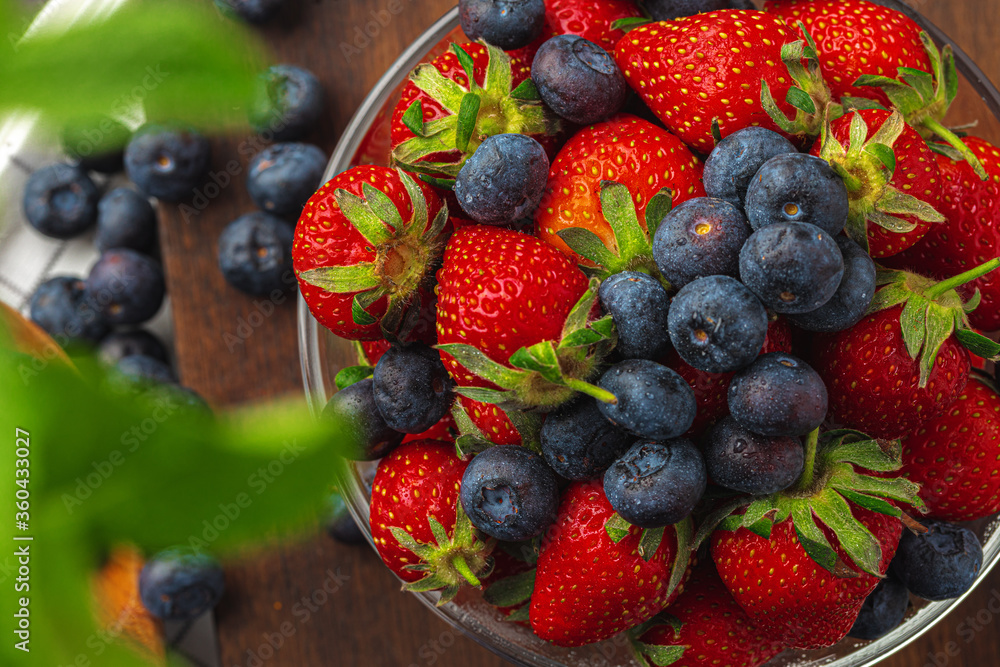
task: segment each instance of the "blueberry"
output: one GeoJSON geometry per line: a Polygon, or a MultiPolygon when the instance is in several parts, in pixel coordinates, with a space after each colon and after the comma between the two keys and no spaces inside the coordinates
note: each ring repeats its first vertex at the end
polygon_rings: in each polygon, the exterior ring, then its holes
{"type": "Polygon", "coordinates": [[[120,172],[123,167],[123,151],[131,136],[131,131],[122,123],[109,117],[101,115],[69,122],[63,129],[60,137],[63,150],[71,159],[76,160],[82,169],[110,174],[120,172]]]}
{"type": "Polygon", "coordinates": [[[937,601],[952,599],[961,596],[973,586],[982,567],[983,551],[977,536],[967,528],[946,522],[921,519],[921,523],[928,529],[924,535],[916,535],[905,529],[890,567],[890,573],[899,579],[911,593],[926,600],[937,601]]]}
{"type": "Polygon", "coordinates": [[[260,75],[255,96],[250,108],[249,119],[255,132],[270,135],[274,140],[285,141],[298,139],[306,135],[316,123],[322,114],[324,106],[322,86],[314,74],[303,68],[286,64],[279,64],[271,67],[260,75]]]}
{"type": "Polygon", "coordinates": [[[526,448],[517,446],[494,446],[475,456],[466,469],[461,483],[460,498],[464,510],[473,526],[491,536],[504,541],[519,541],[533,538],[541,534],[555,519],[559,501],[559,496],[555,475],[542,458],[526,448]]]}
{"type": "Polygon", "coordinates": [[[616,349],[623,358],[659,359],[670,349],[670,339],[666,329],[670,299],[665,289],[656,279],[645,273],[626,271],[611,276],[602,282],[599,289],[599,297],[604,310],[612,316],[618,332],[618,341],[616,349]]]}
{"type": "Polygon", "coordinates": [[[238,17],[249,23],[259,25],[265,23],[274,16],[283,4],[283,0],[215,0],[216,5],[225,15],[238,17]]]}
{"type": "Polygon", "coordinates": [[[774,352],[761,356],[751,365],[736,374],[731,381],[728,392],[728,403],[731,414],[743,427],[755,433],[770,436],[795,436],[808,434],[823,422],[827,413],[828,399],[827,389],[817,372],[802,360],[783,352],[774,352]]]}
{"type": "Polygon", "coordinates": [[[801,441],[797,437],[782,436],[768,437],[751,432],[742,426],[731,416],[726,416],[712,427],[705,437],[702,448],[709,476],[714,483],[729,489],[755,495],[768,495],[788,488],[798,480],[804,468],[804,451],[801,441]]]}
{"type": "Polygon", "coordinates": [[[255,211],[241,216],[227,226],[223,231],[219,239],[218,259],[221,272],[230,285],[250,295],[263,296],[276,290],[285,291],[292,284],[284,278],[292,266],[291,251],[294,238],[294,229],[290,224],[268,213],[255,211]]]}
{"type": "Polygon", "coordinates": [[[353,436],[355,449],[348,458],[352,460],[375,460],[386,456],[402,442],[404,434],[389,428],[375,403],[372,378],[367,378],[336,392],[324,408],[323,413],[324,418],[337,420],[344,424],[349,435],[353,436]]]}
{"type": "Polygon", "coordinates": [[[858,617],[848,634],[850,637],[863,640],[874,640],[882,637],[900,625],[904,619],[909,605],[909,595],[905,586],[893,577],[888,577],[881,580],[874,590],[865,600],[858,617]]]}
{"type": "Polygon", "coordinates": [[[574,480],[583,480],[596,478],[633,443],[634,437],[617,427],[602,415],[594,398],[582,396],[548,414],[542,425],[540,434],[542,453],[550,467],[563,478],[574,480]]]}
{"type": "Polygon", "coordinates": [[[102,362],[109,365],[115,365],[123,358],[134,355],[143,355],[167,363],[169,358],[166,346],[156,336],[145,330],[135,330],[131,331],[111,333],[101,341],[98,350],[98,355],[102,362]]]}
{"type": "Polygon", "coordinates": [[[443,418],[449,411],[453,398],[452,390],[453,383],[437,351],[421,342],[407,345],[392,345],[377,362],[373,375],[373,389],[376,405],[389,427],[400,432],[415,434],[424,432],[443,418]]]}
{"type": "Polygon", "coordinates": [[[142,603],[151,614],[163,620],[186,620],[195,618],[215,607],[221,599],[225,588],[223,570],[217,560],[203,553],[184,548],[176,547],[159,553],[148,561],[142,569],[139,578],[139,592],[142,603]]]}
{"type": "Polygon", "coordinates": [[[752,178],[746,194],[745,209],[750,224],[755,230],[781,221],[808,223],[815,225],[833,235],[840,233],[845,225],[850,206],[847,190],[843,180],[832,168],[826,160],[808,154],[796,153],[784,153],[776,156],[767,161],[752,178]]]}
{"type": "Polygon", "coordinates": [[[681,438],[664,442],[639,442],[634,445],[606,471],[603,482],[606,495],[611,505],[620,516],[631,524],[644,528],[657,528],[677,523],[689,515],[704,493],[707,485],[706,467],[701,454],[690,440],[681,438]]]}
{"type": "Polygon", "coordinates": [[[247,182],[247,189],[255,204],[263,210],[283,218],[297,220],[306,202],[321,184],[327,161],[325,153],[316,146],[300,143],[279,143],[265,148],[250,161],[247,182]]]}
{"type": "Polygon", "coordinates": [[[96,245],[100,252],[115,248],[128,248],[147,254],[154,248],[156,241],[156,215],[148,200],[142,195],[134,190],[122,187],[114,189],[103,196],[98,203],[96,245]]]}
{"type": "Polygon", "coordinates": [[[765,342],[768,326],[767,311],[753,293],[737,280],[728,276],[709,276],[690,283],[680,290],[672,302],[669,317],[669,330],[671,341],[681,358],[696,369],[712,373],[731,372],[747,366],[758,356],[765,342]]]}
{"type": "Polygon", "coordinates": [[[674,288],[681,288],[697,278],[713,275],[739,276],[739,253],[752,231],[741,211],[727,201],[705,197],[686,201],[675,208],[664,218],[654,235],[653,254],[657,267],[674,288]]]}
{"type": "Polygon", "coordinates": [[[177,378],[170,366],[164,362],[153,357],[140,354],[135,354],[124,357],[117,362],[116,369],[131,383],[135,385],[144,386],[155,384],[177,384],[177,378]]]}
{"type": "Polygon", "coordinates": [[[459,0],[459,13],[462,30],[470,40],[481,40],[508,51],[526,46],[541,36],[545,23],[545,3],[541,0],[459,0]]]}
{"type": "Polygon", "coordinates": [[[365,543],[365,535],[357,525],[349,511],[342,497],[336,493],[332,493],[328,500],[328,512],[326,527],[328,534],[337,541],[344,544],[357,545],[365,543]]]}
{"type": "Polygon", "coordinates": [[[129,178],[144,194],[168,201],[177,201],[190,197],[202,182],[209,170],[211,150],[208,140],[195,130],[186,127],[149,124],[138,129],[125,149],[125,168],[129,178]]]}
{"type": "Polygon", "coordinates": [[[680,375],[671,369],[649,360],[635,359],[622,361],[609,369],[600,377],[599,386],[616,396],[617,404],[598,403],[599,409],[604,416],[621,428],[640,437],[661,441],[677,437],[685,433],[693,423],[697,408],[694,392],[680,375]]]}
{"type": "Polygon", "coordinates": [[[96,305],[107,321],[114,325],[130,325],[139,324],[150,319],[156,314],[163,302],[166,290],[162,267],[154,260],[131,249],[114,249],[103,253],[98,261],[92,268],[87,281],[87,295],[96,305]]]}
{"type": "Polygon", "coordinates": [[[455,195],[462,209],[473,219],[482,224],[501,225],[508,224],[532,214],[540,202],[548,178],[549,162],[544,149],[539,142],[530,137],[520,134],[498,134],[487,138],[468,159],[459,172],[454,188],[455,195]]]}
{"type": "Polygon", "coordinates": [[[96,221],[99,191],[87,174],[79,168],[68,164],[57,163],[38,170],[31,174],[26,184],[23,196],[23,208],[26,219],[40,234],[59,239],[68,239],[77,236],[93,226],[96,221]]]}
{"type": "Polygon", "coordinates": [[[576,124],[587,125],[606,119],[623,108],[627,102],[629,89],[624,77],[611,55],[600,46],[579,36],[564,34],[549,39],[539,48],[532,62],[531,76],[544,102],[558,115],[576,124]]]}
{"type": "Polygon", "coordinates": [[[837,332],[850,328],[860,321],[866,313],[875,293],[877,268],[871,257],[856,243],[844,235],[837,235],[834,239],[842,253],[844,262],[844,274],[834,296],[825,304],[816,310],[798,315],[789,315],[789,320],[802,329],[819,332],[837,332]]]}
{"type": "Polygon", "coordinates": [[[732,0],[644,0],[642,4],[651,17],[656,21],[665,21],[693,15],[700,13],[732,8],[732,0]]]}
{"type": "Polygon", "coordinates": [[[739,207],[743,206],[749,184],[756,173],[770,159],[778,155],[797,152],[795,148],[788,140],[777,133],[761,127],[753,126],[736,131],[722,139],[715,147],[705,162],[703,180],[706,193],[711,197],[723,199],[739,207]]]}
{"type": "Polygon", "coordinates": [[[69,276],[57,276],[44,281],[33,293],[30,303],[30,318],[59,343],[80,343],[91,344],[99,342],[109,331],[110,327],[95,305],[87,297],[85,281],[69,276]]]}
{"type": "Polygon", "coordinates": [[[740,252],[740,275],[742,280],[766,306],[781,314],[800,314],[815,310],[827,303],[837,291],[844,274],[843,256],[832,234],[809,223],[781,222],[765,226],[753,233],[740,252]]]}

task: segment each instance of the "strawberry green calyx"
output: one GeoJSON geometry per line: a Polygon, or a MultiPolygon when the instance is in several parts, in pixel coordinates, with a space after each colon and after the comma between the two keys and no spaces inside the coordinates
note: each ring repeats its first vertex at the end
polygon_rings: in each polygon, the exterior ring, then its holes
{"type": "Polygon", "coordinates": [[[674,664],[682,658],[688,647],[683,645],[661,645],[647,644],[639,641],[648,631],[658,626],[670,626],[673,630],[676,638],[678,637],[683,626],[682,622],[676,616],[663,612],[627,632],[634,658],[641,667],[649,667],[653,664],[657,667],[668,667],[674,664]]]}
{"type": "Polygon", "coordinates": [[[402,120],[415,136],[397,145],[392,152],[393,163],[411,172],[437,177],[444,176],[455,178],[465,161],[487,137],[503,133],[518,133],[532,136],[553,135],[561,130],[561,122],[542,102],[537,89],[529,78],[513,89],[510,56],[495,46],[485,45],[488,51],[488,63],[483,87],[477,84],[472,56],[456,43],[450,46],[465,72],[469,84],[463,85],[446,77],[431,63],[420,64],[412,73],[410,79],[423,93],[440,104],[449,114],[441,118],[425,123],[421,100],[417,100],[407,109],[402,120]],[[426,159],[431,156],[442,154],[458,155],[452,159],[435,162],[426,159]]]}
{"type": "Polygon", "coordinates": [[[515,608],[505,616],[506,621],[527,621],[530,601],[534,589],[537,569],[533,568],[527,571],[497,580],[484,589],[483,599],[490,605],[501,608],[515,608]]]}
{"type": "MultiPolygon", "coordinates": [[[[673,563],[666,597],[669,598],[681,583],[691,561],[692,554],[696,551],[692,548],[693,524],[691,517],[687,517],[681,521],[673,525],[677,541],[677,555],[673,563]]],[[[651,560],[661,545],[666,527],[639,529],[643,532],[638,547],[639,554],[647,563],[651,560]]],[[[615,513],[605,522],[605,530],[612,541],[617,544],[630,534],[632,530],[637,528],[615,513]]]]}

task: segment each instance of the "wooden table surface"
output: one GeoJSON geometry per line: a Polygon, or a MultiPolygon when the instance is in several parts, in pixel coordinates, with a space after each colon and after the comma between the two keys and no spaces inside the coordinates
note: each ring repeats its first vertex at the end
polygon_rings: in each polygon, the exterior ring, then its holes
{"type": "MultiPolygon", "coordinates": [[[[400,592],[398,583],[369,548],[341,546],[318,531],[315,540],[295,546],[275,546],[262,556],[248,557],[227,565],[228,594],[217,613],[222,665],[231,667],[307,667],[353,665],[397,667],[478,665],[496,667],[507,663],[450,629],[410,595],[400,592]],[[319,593],[332,573],[336,592],[328,596],[319,593]]],[[[231,159],[239,159],[240,171],[227,186],[205,190],[212,202],[200,213],[184,216],[178,208],[161,207],[161,241],[175,321],[178,368],[182,379],[217,407],[301,392],[293,299],[274,304],[245,296],[228,287],[216,267],[216,239],[227,222],[254,208],[243,186],[247,161],[260,147],[250,138],[216,141],[213,171],[222,175],[231,159]]],[[[309,139],[330,151],[364,95],[407,44],[447,10],[455,0],[303,0],[289,4],[289,13],[262,31],[277,60],[302,65],[314,71],[326,86],[327,108],[324,125],[309,139]]],[[[995,572],[955,611],[908,648],[883,662],[886,667],[993,665],[1000,661],[1000,572],[995,572]]],[[[1000,19],[1000,0],[911,0],[913,4],[965,48],[993,80],[1000,82],[1000,50],[995,46],[1000,19]]]]}

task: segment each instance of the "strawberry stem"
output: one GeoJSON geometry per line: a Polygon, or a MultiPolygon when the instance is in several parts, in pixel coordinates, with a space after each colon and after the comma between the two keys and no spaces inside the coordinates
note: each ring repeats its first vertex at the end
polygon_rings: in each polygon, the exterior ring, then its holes
{"type": "Polygon", "coordinates": [[[592,397],[604,403],[614,405],[618,403],[617,397],[612,393],[604,389],[579,379],[571,378],[565,378],[565,385],[574,390],[592,397]]]}
{"type": "Polygon", "coordinates": [[[927,117],[922,121],[921,125],[928,130],[933,131],[936,135],[955,148],[969,164],[980,179],[987,180],[987,175],[985,169],[980,161],[971,149],[950,129],[946,127],[939,121],[931,117],[927,117]]]}
{"type": "Polygon", "coordinates": [[[793,491],[802,492],[809,490],[813,485],[815,478],[815,461],[818,447],[819,433],[819,427],[807,435],[805,443],[805,460],[803,472],[795,486],[793,491]]]}
{"type": "Polygon", "coordinates": [[[470,584],[475,587],[481,587],[481,582],[472,571],[463,556],[459,555],[452,560],[452,564],[456,571],[470,584]]]}
{"type": "Polygon", "coordinates": [[[994,259],[970,270],[938,283],[929,288],[924,295],[931,300],[935,300],[942,295],[947,292],[974,280],[992,271],[1000,266],[1000,258],[994,258],[994,259]]]}

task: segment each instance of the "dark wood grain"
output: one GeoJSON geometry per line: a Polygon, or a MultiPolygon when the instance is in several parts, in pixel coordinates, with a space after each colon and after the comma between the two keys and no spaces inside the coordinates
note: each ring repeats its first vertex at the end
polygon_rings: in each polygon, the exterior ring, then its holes
{"type": "MultiPolygon", "coordinates": [[[[349,548],[322,536],[298,546],[274,546],[263,555],[249,556],[227,566],[228,595],[217,613],[223,667],[314,667],[330,665],[364,665],[393,667],[478,665],[497,667],[506,663],[452,630],[406,593],[367,547],[349,548]]],[[[163,207],[161,239],[175,321],[178,367],[183,380],[219,407],[301,391],[293,303],[247,298],[226,285],[216,267],[216,239],[227,222],[254,208],[243,186],[247,161],[260,147],[252,138],[217,139],[213,170],[220,175],[234,159],[237,172],[198,215],[163,207]]],[[[299,0],[279,22],[262,31],[277,60],[307,66],[319,75],[327,90],[327,111],[322,127],[310,140],[330,151],[353,112],[369,89],[407,44],[449,8],[452,0],[299,0]]],[[[993,665],[1000,661],[1000,573],[995,573],[954,612],[907,649],[885,660],[885,667],[993,665]]],[[[915,0],[911,3],[951,35],[995,81],[1000,81],[1000,51],[994,46],[1000,18],[1000,0],[915,0]]],[[[978,112],[960,104],[953,115],[956,122],[971,121],[978,112]]]]}

